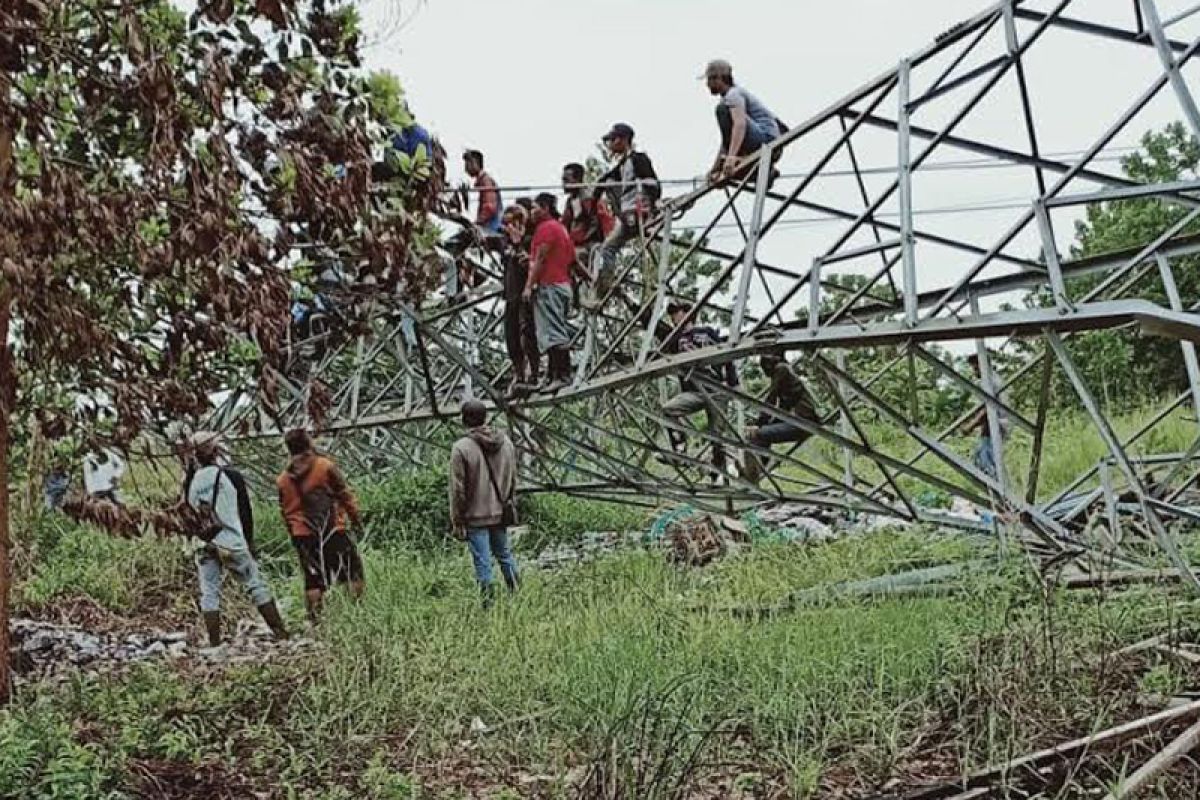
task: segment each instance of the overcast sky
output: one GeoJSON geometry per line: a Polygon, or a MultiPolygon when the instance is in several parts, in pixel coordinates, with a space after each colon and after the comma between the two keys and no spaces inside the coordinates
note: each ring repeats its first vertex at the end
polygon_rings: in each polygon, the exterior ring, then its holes
{"type": "MultiPolygon", "coordinates": [[[[368,66],[398,73],[415,114],[448,145],[453,179],[462,178],[458,156],[465,145],[485,151],[489,170],[503,186],[557,183],[561,164],[593,153],[600,135],[615,121],[629,122],[637,131],[638,145],[652,155],[662,178],[688,178],[706,171],[717,145],[712,99],[698,78],[707,59],[721,57],[732,61],[739,82],[761,97],[782,119],[796,125],[929,43],[946,29],[986,7],[985,0],[627,0],[365,0],[366,30],[382,35],[366,52],[368,66]]],[[[1043,152],[1075,151],[1087,147],[1149,83],[1159,66],[1152,48],[1112,43],[1054,30],[1029,53],[1028,66],[1043,152]]],[[[918,210],[982,202],[1024,202],[1034,194],[1033,171],[1004,169],[919,176],[914,192],[918,210]]],[[[1020,149],[1028,149],[1013,78],[966,120],[959,132],[1020,149]]],[[[1020,208],[920,217],[927,228],[989,245],[1020,212],[1020,208]]],[[[838,226],[810,227],[769,243],[769,258],[807,266],[838,226]]],[[[1136,143],[1142,134],[1179,116],[1168,91],[1113,142],[1110,159],[1136,143]]],[[[1075,0],[1072,14],[1128,27],[1133,18],[1130,0],[1075,0]]],[[[965,268],[960,257],[924,248],[919,257],[936,282],[950,281],[965,268]]],[[[858,156],[865,166],[895,165],[895,135],[881,134],[863,144],[858,156]]],[[[930,127],[962,101],[961,93],[920,112],[930,127]]],[[[849,202],[850,183],[814,185],[816,196],[849,202]]],[[[1019,236],[1010,252],[1035,257],[1036,239],[1019,236]]],[[[1165,17],[1195,4],[1187,0],[1159,0],[1165,17]]],[[[980,52],[979,61],[997,55],[1004,40],[997,33],[980,52]]],[[[1197,35],[1198,17],[1171,31],[1180,39],[1197,35]]],[[[1072,226],[1070,218],[1058,227],[1060,246],[1068,245],[1072,226]]],[[[969,153],[950,151],[935,159],[978,158],[969,153]]],[[[806,157],[799,154],[786,170],[803,171],[806,157]]],[[[1047,8],[1050,0],[1032,0],[1027,6],[1047,8]]],[[[1117,163],[1100,163],[1105,170],[1118,171],[1117,163]]],[[[894,100],[881,107],[894,117],[894,100]]],[[[1023,36],[1033,24],[1021,22],[1023,36]]]]}

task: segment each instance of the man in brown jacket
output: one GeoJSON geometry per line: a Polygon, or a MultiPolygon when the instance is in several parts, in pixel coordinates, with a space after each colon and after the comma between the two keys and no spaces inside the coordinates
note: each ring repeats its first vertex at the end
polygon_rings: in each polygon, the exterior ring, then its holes
{"type": "Polygon", "coordinates": [[[450,462],[450,513],[455,535],[468,543],[486,609],[494,602],[493,574],[491,561],[493,554],[499,563],[504,580],[510,592],[516,591],[518,581],[517,564],[510,550],[505,510],[513,501],[516,485],[516,469],[515,448],[505,432],[486,425],[486,407],[478,401],[470,400],[462,405],[462,421],[468,432],[453,445],[450,462]]]}
{"type": "Polygon", "coordinates": [[[286,434],[285,443],[291,457],[288,466],[277,479],[281,511],[298,553],[304,575],[305,597],[309,619],[315,623],[326,589],[333,583],[348,583],[352,597],[360,598],[365,586],[363,566],[355,543],[347,530],[347,518],[356,530],[360,527],[359,510],[356,500],[344,478],[332,460],[316,453],[311,438],[304,429],[295,429],[286,434]]]}

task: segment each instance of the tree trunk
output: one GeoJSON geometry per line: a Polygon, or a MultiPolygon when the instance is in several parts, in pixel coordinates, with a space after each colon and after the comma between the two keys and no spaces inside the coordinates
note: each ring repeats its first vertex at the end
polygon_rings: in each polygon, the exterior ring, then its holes
{"type": "Polygon", "coordinates": [[[8,336],[12,302],[11,294],[0,285],[0,706],[8,703],[11,689],[9,633],[9,603],[11,591],[12,573],[10,556],[11,542],[9,531],[9,482],[8,478],[9,428],[15,392],[15,379],[11,352],[8,345],[8,336]]]}

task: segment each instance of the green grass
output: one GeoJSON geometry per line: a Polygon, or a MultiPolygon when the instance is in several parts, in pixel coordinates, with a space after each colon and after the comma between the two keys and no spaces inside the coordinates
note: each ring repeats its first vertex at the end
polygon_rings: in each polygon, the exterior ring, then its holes
{"type": "MultiPolygon", "coordinates": [[[[863,787],[879,784],[933,720],[961,730],[964,763],[983,763],[1043,741],[1047,719],[1069,729],[1114,712],[1109,698],[1078,665],[1079,655],[1101,644],[1132,640],[1164,612],[1157,594],[1098,602],[1092,597],[1054,598],[1052,615],[1014,567],[999,566],[977,578],[976,592],[947,598],[837,603],[757,621],[737,620],[713,609],[733,603],[773,603],[796,589],[991,554],[960,538],[912,532],[846,540],[822,547],[760,546],[701,571],[674,569],[657,553],[633,552],[558,573],[527,571],[523,592],[482,613],[465,552],[374,548],[368,555],[369,592],[358,606],[335,595],[322,630],[323,652],[306,663],[198,678],[159,667],[141,668],[124,678],[92,678],[26,697],[0,718],[0,787],[28,780],[32,797],[120,797],[144,763],[225,764],[293,788],[297,797],[338,797],[337,792],[398,791],[367,796],[456,796],[445,773],[469,765],[495,785],[521,789],[520,775],[563,775],[619,744],[677,770],[699,740],[690,731],[717,730],[705,746],[703,764],[728,763],[743,779],[784,782],[800,796],[833,767],[847,769],[863,787]],[[993,681],[1010,681],[1015,695],[995,698],[982,689],[993,681]],[[495,732],[472,733],[476,718],[495,732]]],[[[637,780],[632,753],[612,769],[636,796],[668,796],[637,780]]],[[[279,575],[273,584],[298,597],[296,577],[279,575]]],[[[79,555],[68,546],[56,554],[68,564],[79,555]]],[[[137,576],[113,572],[114,581],[137,584],[137,576]]]]}
{"type": "MultiPolygon", "coordinates": [[[[208,793],[292,798],[571,797],[570,781],[589,774],[594,794],[619,788],[627,797],[668,798],[675,786],[719,786],[725,796],[783,793],[796,797],[823,797],[833,782],[864,797],[933,751],[942,769],[971,769],[1138,715],[1137,692],[1171,692],[1195,683],[1176,663],[1154,657],[1118,669],[1093,655],[1171,626],[1195,626],[1197,606],[1179,606],[1182,590],[1155,588],[1045,595],[1020,557],[1005,562],[987,542],[925,530],[887,533],[816,546],[760,544],[698,571],[674,568],[657,552],[632,551],[552,574],[526,568],[523,592],[482,613],[464,547],[444,538],[444,483],[435,474],[398,477],[361,491],[369,536],[367,595],[357,606],[336,592],[319,633],[321,651],[302,661],[200,674],[162,664],[25,692],[0,717],[0,796],[79,799],[182,791],[190,776],[204,774],[208,793]],[[927,598],[839,600],[760,618],[732,616],[731,606],[774,606],[798,591],[923,567],[981,560],[961,594],[927,598]]],[[[15,534],[19,544],[17,612],[39,612],[82,597],[129,621],[166,616],[193,625],[193,573],[175,542],[121,541],[46,518],[15,534]]],[[[596,530],[645,529],[649,515],[626,506],[594,504],[550,495],[527,501],[523,564],[541,545],[596,530]]],[[[1043,467],[1042,496],[1061,488],[1105,452],[1084,416],[1068,415],[1055,422],[1043,467]]],[[[298,626],[301,594],[290,547],[273,505],[258,508],[260,546],[267,572],[298,626]]],[[[1175,414],[1141,445],[1141,453],[1180,451],[1190,445],[1195,422],[1175,414]]],[[[1018,433],[1009,442],[1009,472],[1020,476],[1030,440],[1018,433]]],[[[873,427],[871,434],[899,456],[912,451],[907,439],[873,427]]],[[[252,614],[234,585],[224,594],[230,617],[252,614]]],[[[1117,430],[1128,434],[1150,416],[1150,411],[1117,417],[1117,430]]],[[[928,458],[921,463],[948,477],[951,470],[928,458]]]]}

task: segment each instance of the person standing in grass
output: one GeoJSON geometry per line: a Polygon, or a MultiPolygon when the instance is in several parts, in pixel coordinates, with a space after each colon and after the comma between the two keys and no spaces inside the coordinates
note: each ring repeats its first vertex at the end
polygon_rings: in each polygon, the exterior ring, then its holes
{"type": "Polygon", "coordinates": [[[498,561],[503,578],[510,593],[518,588],[518,567],[509,545],[508,527],[515,523],[516,458],[514,445],[504,432],[487,425],[485,405],[476,400],[470,400],[462,405],[462,421],[467,432],[453,444],[450,461],[450,514],[455,537],[468,543],[485,608],[491,607],[495,597],[492,556],[498,561]]]}
{"type": "Polygon", "coordinates": [[[287,639],[288,634],[268,586],[261,573],[245,537],[237,487],[226,468],[219,463],[221,440],[216,433],[202,432],[194,435],[190,442],[190,464],[184,490],[185,503],[193,512],[194,542],[193,551],[199,579],[201,608],[210,648],[218,648],[221,643],[220,594],[224,570],[228,569],[244,587],[259,612],[277,639],[287,639]]]}
{"type": "Polygon", "coordinates": [[[290,463],[277,479],[280,506],[285,523],[298,553],[304,577],[306,607],[310,621],[317,621],[325,592],[332,583],[348,583],[351,597],[360,599],[365,587],[364,569],[357,547],[347,528],[347,519],[355,530],[361,527],[359,507],[350,487],[332,459],[317,453],[311,438],[305,429],[295,429],[285,434],[285,443],[290,456],[290,463]]]}

